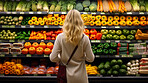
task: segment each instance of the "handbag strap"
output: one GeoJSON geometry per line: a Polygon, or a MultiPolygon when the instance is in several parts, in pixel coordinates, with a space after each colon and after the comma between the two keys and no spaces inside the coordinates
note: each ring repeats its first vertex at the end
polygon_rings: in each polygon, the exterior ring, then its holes
{"type": "MultiPolygon", "coordinates": [[[[78,47],[78,44],[80,43],[78,43],[74,49],[69,59],[70,60],[68,60],[66,65],[68,65],[68,64],[76,51],[78,47]]],[[[84,33],[80,41],[79,42],[82,40],[84,36],[84,33]]]]}

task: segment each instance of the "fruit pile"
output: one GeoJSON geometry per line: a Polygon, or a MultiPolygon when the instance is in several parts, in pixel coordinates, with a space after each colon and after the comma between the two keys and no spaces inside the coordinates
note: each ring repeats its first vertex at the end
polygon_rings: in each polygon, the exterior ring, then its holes
{"type": "Polygon", "coordinates": [[[14,38],[18,40],[22,40],[25,39],[23,40],[28,40],[30,35],[30,31],[26,32],[27,31],[19,31],[21,32],[17,32],[17,36],[14,38]]]}
{"type": "Polygon", "coordinates": [[[103,62],[102,61],[98,67],[99,73],[102,75],[116,75],[114,76],[119,75],[126,75],[127,71],[125,70],[127,69],[126,65],[124,65],[122,60],[121,59],[115,60],[117,59],[112,59],[114,60],[103,62]]]}
{"type": "Polygon", "coordinates": [[[88,75],[95,75],[99,74],[97,70],[97,66],[92,66],[91,64],[87,65],[89,64],[86,64],[86,70],[88,75]]]}
{"type": "Polygon", "coordinates": [[[7,61],[2,64],[0,64],[0,74],[10,75],[9,74],[13,75],[11,74],[16,75],[23,75],[24,73],[24,69],[23,65],[21,65],[20,61],[21,63],[21,59],[17,59],[16,61],[16,59],[12,59],[11,62],[7,61]],[[20,62],[18,63],[15,62],[20,62]]]}
{"type": "Polygon", "coordinates": [[[55,40],[57,35],[63,32],[62,31],[60,28],[59,30],[55,31],[52,30],[48,32],[44,31],[39,31],[35,32],[37,31],[32,31],[30,35],[29,40],[55,40]]]}
{"type": "Polygon", "coordinates": [[[0,24],[3,25],[21,25],[23,18],[23,16],[16,17],[8,16],[1,16],[0,19],[0,24]]]}
{"type": "Polygon", "coordinates": [[[48,14],[48,15],[43,17],[39,17],[33,16],[28,22],[29,25],[43,25],[41,26],[46,25],[61,25],[62,26],[64,22],[64,20],[66,16],[67,15],[62,15],[56,14],[52,15],[54,14],[48,14]]]}
{"type": "Polygon", "coordinates": [[[140,26],[138,25],[144,26],[148,25],[148,17],[144,16],[136,17],[138,16],[108,16],[102,15],[104,16],[98,15],[94,16],[96,15],[84,14],[82,14],[81,16],[84,22],[84,25],[96,26],[94,25],[99,26],[120,26],[118,25],[123,26],[140,26]]]}
{"type": "Polygon", "coordinates": [[[96,44],[92,44],[92,49],[94,54],[96,54],[101,55],[101,54],[105,55],[109,54],[112,55],[117,54],[116,49],[117,51],[117,44],[113,42],[111,43],[104,43],[96,44]]]}
{"type": "Polygon", "coordinates": [[[40,42],[40,44],[36,43],[38,42],[33,42],[32,44],[29,42],[25,42],[24,47],[22,50],[22,54],[29,54],[27,53],[32,54],[42,55],[43,53],[47,55],[49,55],[52,51],[53,47],[53,43],[52,42],[48,42],[47,44],[43,42],[40,42]]]}
{"type": "MultiPolygon", "coordinates": [[[[143,33],[140,29],[138,29],[136,34],[135,35],[136,40],[148,40],[148,33],[143,33]]],[[[147,32],[147,30],[145,31],[147,32]]]]}
{"type": "Polygon", "coordinates": [[[112,30],[102,29],[101,32],[103,35],[102,36],[102,40],[107,40],[105,39],[109,40],[113,40],[111,39],[118,40],[120,39],[121,40],[127,40],[125,39],[130,40],[134,40],[135,38],[134,34],[135,35],[136,34],[136,30],[129,30],[125,29],[121,30],[112,30]]]}
{"type": "Polygon", "coordinates": [[[15,31],[13,32],[9,30],[5,31],[7,30],[2,30],[0,33],[0,39],[3,39],[1,40],[6,39],[11,39],[9,40],[15,39],[16,36],[17,38],[17,35],[15,31]]]}

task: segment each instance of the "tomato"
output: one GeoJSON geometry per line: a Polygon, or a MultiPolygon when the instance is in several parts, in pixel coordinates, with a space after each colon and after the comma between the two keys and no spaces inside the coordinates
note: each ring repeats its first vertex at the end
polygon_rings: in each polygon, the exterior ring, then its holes
{"type": "Polygon", "coordinates": [[[47,44],[47,48],[52,49],[53,49],[53,43],[52,42],[48,42],[47,44]]]}
{"type": "Polygon", "coordinates": [[[36,50],[36,54],[41,55],[43,54],[43,48],[42,47],[38,47],[36,50]]]}
{"type": "Polygon", "coordinates": [[[30,48],[31,47],[31,43],[30,42],[26,42],[24,45],[25,48],[30,48]]]}
{"type": "Polygon", "coordinates": [[[46,44],[44,42],[40,42],[39,47],[42,47],[44,50],[46,48],[46,44]]]}
{"type": "Polygon", "coordinates": [[[51,52],[52,51],[48,48],[45,48],[44,53],[44,54],[49,55],[51,52]]]}
{"type": "Polygon", "coordinates": [[[97,34],[97,33],[96,29],[91,29],[90,32],[90,34],[95,34],[93,35],[97,34]]]}
{"type": "Polygon", "coordinates": [[[28,49],[27,48],[23,48],[22,50],[22,54],[28,54],[28,49]]]}
{"type": "Polygon", "coordinates": [[[90,35],[90,39],[93,40],[97,39],[96,38],[96,36],[94,35],[90,35]]]}
{"type": "Polygon", "coordinates": [[[55,37],[52,37],[51,40],[55,40],[55,37]]]}
{"type": "Polygon", "coordinates": [[[31,54],[35,54],[35,48],[34,47],[30,47],[29,50],[30,55],[31,54]]]}
{"type": "Polygon", "coordinates": [[[33,47],[37,48],[39,45],[37,42],[35,42],[32,44],[32,48],[33,47]]]}

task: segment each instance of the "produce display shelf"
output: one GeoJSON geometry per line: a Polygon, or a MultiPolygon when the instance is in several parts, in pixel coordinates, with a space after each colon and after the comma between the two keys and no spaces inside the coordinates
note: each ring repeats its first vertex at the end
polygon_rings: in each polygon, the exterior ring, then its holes
{"type": "MultiPolygon", "coordinates": [[[[91,29],[148,29],[148,27],[146,26],[84,26],[84,28],[91,29]]],[[[58,25],[59,26],[51,25],[43,25],[45,26],[37,25],[0,25],[0,28],[51,28],[55,29],[62,28],[62,26],[58,25]]]]}
{"type": "Polygon", "coordinates": [[[31,15],[29,14],[35,15],[39,15],[43,14],[44,15],[48,14],[48,12],[39,12],[41,11],[35,12],[32,11],[28,12],[19,12],[16,11],[12,12],[0,12],[1,15],[6,14],[13,14],[11,15],[16,14],[25,15],[23,14],[29,15],[27,14],[31,15]]]}
{"type": "Polygon", "coordinates": [[[148,58],[148,55],[96,55],[96,58],[140,58],[138,59],[143,58],[148,58]]]}
{"type": "Polygon", "coordinates": [[[0,57],[24,57],[22,58],[26,57],[30,57],[37,58],[49,57],[49,55],[41,54],[43,55],[32,54],[34,55],[28,54],[0,54],[0,57]]]}
{"type": "MultiPolygon", "coordinates": [[[[148,79],[148,76],[111,76],[113,77],[109,76],[103,76],[105,77],[99,76],[88,76],[88,79],[91,81],[97,81],[95,82],[102,81],[110,81],[108,82],[115,81],[122,81],[120,80],[127,81],[128,80],[133,81],[137,81],[144,82],[145,80],[145,83],[148,79]],[[131,80],[132,79],[134,80],[131,80]]],[[[0,76],[0,80],[1,79],[0,81],[14,81],[14,80],[17,81],[15,80],[20,81],[30,81],[31,79],[32,83],[34,81],[43,81],[41,82],[46,81],[50,82],[49,81],[51,82],[52,80],[52,83],[56,83],[56,80],[57,76],[0,76]]]]}
{"type": "Polygon", "coordinates": [[[0,44],[2,42],[3,43],[5,43],[12,42],[10,43],[17,42],[15,43],[19,42],[23,42],[21,43],[26,42],[38,42],[38,43],[42,42],[42,41],[46,43],[50,42],[54,42],[56,40],[0,40],[0,44]]]}
{"type": "MultiPolygon", "coordinates": [[[[101,15],[147,15],[148,13],[148,12],[127,12],[123,13],[115,12],[117,13],[104,12],[79,12],[82,14],[88,14],[101,15]]],[[[69,12],[48,12],[48,14],[67,14],[69,12]]]]}
{"type": "Polygon", "coordinates": [[[108,43],[112,42],[119,43],[135,43],[148,42],[147,40],[91,40],[91,43],[108,43]]]}

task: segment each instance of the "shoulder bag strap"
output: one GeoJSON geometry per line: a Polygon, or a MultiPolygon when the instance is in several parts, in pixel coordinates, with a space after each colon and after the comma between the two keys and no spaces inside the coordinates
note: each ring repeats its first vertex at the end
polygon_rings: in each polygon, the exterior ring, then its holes
{"type": "MultiPolygon", "coordinates": [[[[68,64],[76,51],[78,47],[78,44],[80,43],[78,43],[72,53],[66,65],[68,65],[68,64]]],[[[83,39],[84,35],[83,33],[82,39],[80,41],[83,39]]]]}

